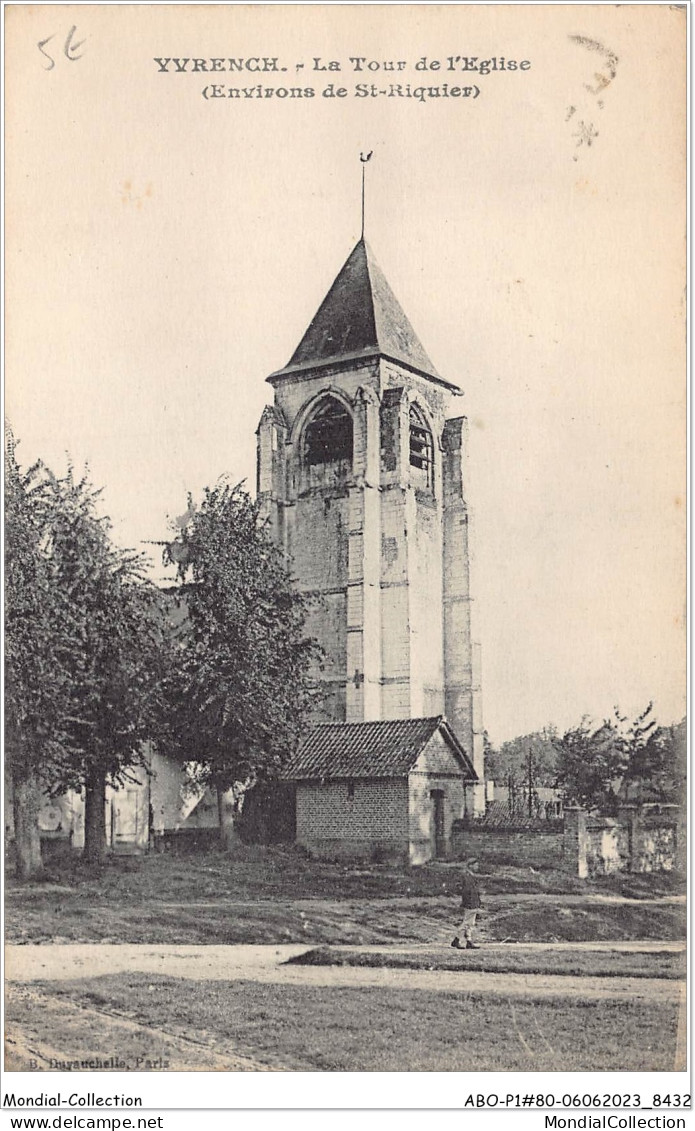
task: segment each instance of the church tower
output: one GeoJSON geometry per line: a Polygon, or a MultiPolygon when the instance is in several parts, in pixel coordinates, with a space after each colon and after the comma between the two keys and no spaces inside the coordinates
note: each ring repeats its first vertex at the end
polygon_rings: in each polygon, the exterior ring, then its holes
{"type": "MultiPolygon", "coordinates": [[[[447,418],[450,402],[461,390],[436,372],[363,237],[353,249],[287,365],[267,377],[274,390],[274,403],[264,410],[258,430],[258,495],[276,540],[286,554],[297,585],[314,599],[307,629],[325,649],[323,670],[316,675],[325,693],[319,722],[354,723],[444,715],[483,782],[483,747],[478,670],[471,635],[465,417],[447,418]]],[[[476,786],[475,810],[484,809],[483,785],[476,786]]]]}

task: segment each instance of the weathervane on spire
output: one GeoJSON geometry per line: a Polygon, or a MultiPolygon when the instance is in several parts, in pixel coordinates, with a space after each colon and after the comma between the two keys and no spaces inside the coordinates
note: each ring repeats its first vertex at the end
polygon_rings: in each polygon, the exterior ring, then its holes
{"type": "Polygon", "coordinates": [[[361,206],[361,237],[364,238],[365,226],[365,165],[372,158],[373,150],[366,154],[360,153],[360,160],[362,164],[362,183],[361,206]]]}

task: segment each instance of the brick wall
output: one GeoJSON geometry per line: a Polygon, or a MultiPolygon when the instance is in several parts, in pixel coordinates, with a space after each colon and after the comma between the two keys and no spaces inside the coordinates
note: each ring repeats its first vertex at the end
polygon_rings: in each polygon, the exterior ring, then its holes
{"type": "Polygon", "coordinates": [[[374,837],[407,836],[408,829],[407,818],[408,789],[406,779],[385,779],[377,781],[359,779],[354,782],[354,797],[348,797],[348,783],[342,780],[322,783],[299,782],[297,786],[297,839],[301,843],[305,835],[329,837],[374,837]]]}
{"type": "Polygon", "coordinates": [[[562,867],[563,853],[563,831],[556,826],[552,831],[513,831],[497,828],[482,830],[471,829],[469,825],[462,822],[455,822],[453,830],[452,854],[459,858],[475,858],[489,864],[529,866],[562,867]]]}
{"type": "Polygon", "coordinates": [[[359,779],[353,782],[354,792],[350,798],[348,781],[333,781],[324,783],[298,782],[296,793],[296,841],[317,855],[335,858],[345,856],[372,859],[407,858],[408,840],[408,785],[406,779],[386,779],[375,781],[359,779]]]}

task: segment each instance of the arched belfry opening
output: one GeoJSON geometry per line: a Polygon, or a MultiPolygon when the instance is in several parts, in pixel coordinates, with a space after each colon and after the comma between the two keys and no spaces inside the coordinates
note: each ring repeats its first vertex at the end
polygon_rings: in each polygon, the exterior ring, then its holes
{"type": "Polygon", "coordinates": [[[302,462],[305,473],[305,483],[309,487],[333,486],[345,482],[351,473],[353,457],[353,423],[351,414],[342,402],[335,397],[329,395],[321,399],[305,426],[302,439],[302,462]]]}
{"type": "Polygon", "coordinates": [[[411,472],[411,480],[415,486],[432,492],[434,484],[434,443],[432,433],[423,413],[416,405],[411,404],[409,414],[409,460],[411,472]]]}

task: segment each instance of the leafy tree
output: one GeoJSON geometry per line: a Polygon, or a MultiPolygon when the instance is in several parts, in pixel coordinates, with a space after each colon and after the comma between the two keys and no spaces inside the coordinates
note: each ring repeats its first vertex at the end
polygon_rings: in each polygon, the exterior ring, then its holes
{"type": "Polygon", "coordinates": [[[606,721],[597,726],[586,715],[577,726],[569,729],[555,740],[558,757],[557,776],[559,785],[563,788],[566,803],[610,813],[615,811],[617,804],[616,785],[621,779],[627,765],[625,752],[618,739],[615,727],[611,722],[606,721]]]}
{"type": "Polygon", "coordinates": [[[536,790],[542,786],[555,786],[557,777],[557,753],[555,745],[556,732],[551,726],[540,731],[517,737],[502,744],[499,750],[490,749],[486,757],[486,775],[508,790],[510,814],[535,816],[541,811],[536,790]]]}
{"type": "Polygon", "coordinates": [[[489,779],[495,781],[499,778],[496,769],[498,762],[498,751],[490,739],[487,729],[483,730],[483,755],[484,777],[486,781],[489,779]]]}
{"type": "Polygon", "coordinates": [[[260,519],[258,508],[242,486],[220,481],[214,488],[206,489],[199,508],[190,499],[177,536],[165,551],[165,561],[176,564],[180,597],[188,609],[178,634],[178,658],[168,686],[172,740],[200,789],[210,784],[217,792],[222,843],[228,846],[235,837],[234,824],[247,789],[255,782],[274,778],[294,748],[316,697],[310,673],[318,655],[317,645],[305,636],[306,599],[294,588],[281,556],[260,519]]]}
{"type": "Polygon", "coordinates": [[[616,746],[620,749],[625,766],[624,776],[630,775],[632,765],[634,771],[643,761],[643,755],[650,740],[654,735],[657,729],[657,725],[651,701],[642,712],[634,719],[622,715],[619,708],[615,706],[611,724],[614,730],[616,746]]]}
{"type": "Polygon", "coordinates": [[[61,480],[46,471],[45,512],[46,548],[53,576],[73,630],[63,656],[68,674],[67,695],[63,706],[70,740],[68,756],[52,767],[52,792],[85,788],[85,857],[91,862],[100,862],[106,850],[105,794],[107,783],[115,788],[135,779],[137,770],[147,766],[146,742],[157,736],[161,721],[161,687],[166,665],[166,620],[160,593],[145,577],[146,560],[140,555],[119,549],[111,541],[109,518],[98,515],[97,504],[100,492],[92,487],[86,475],[77,481],[71,467],[61,480]]]}
{"type": "Polygon", "coordinates": [[[5,741],[6,765],[12,785],[17,873],[21,879],[39,876],[42,867],[38,815],[43,793],[52,783],[56,767],[69,759],[70,741],[65,711],[69,676],[65,655],[75,637],[67,606],[46,552],[45,525],[46,481],[39,463],[24,472],[17,463],[15,438],[8,431],[5,454],[5,741]]]}
{"type": "Polygon", "coordinates": [[[684,719],[680,724],[673,726],[653,726],[631,747],[623,785],[626,799],[635,798],[639,799],[650,798],[658,801],[683,803],[686,793],[686,779],[687,745],[686,724],[684,719]]]}
{"type": "Polygon", "coordinates": [[[166,626],[159,592],[144,578],[144,559],[112,546],[109,520],[97,514],[98,495],[86,477],[76,481],[71,467],[61,480],[40,463],[23,473],[16,462],[14,440],[10,436],[6,456],[6,729],[8,762],[13,784],[17,870],[22,878],[39,873],[41,863],[37,813],[46,792],[56,796],[70,789],[85,790],[85,856],[93,862],[102,858],[106,846],[105,785],[122,786],[146,760],[145,742],[156,734],[161,718],[159,689],[164,675],[166,626]]]}
{"type": "Polygon", "coordinates": [[[560,737],[551,726],[536,735],[525,736],[504,744],[493,760],[502,780],[510,786],[510,795],[528,805],[530,777],[536,785],[559,785],[563,790],[566,803],[609,813],[616,812],[620,797],[648,795],[665,800],[683,793],[685,778],[684,729],[658,727],[651,702],[635,719],[629,719],[616,707],[611,718],[597,725],[586,715],[577,726],[566,730],[560,737]]]}

